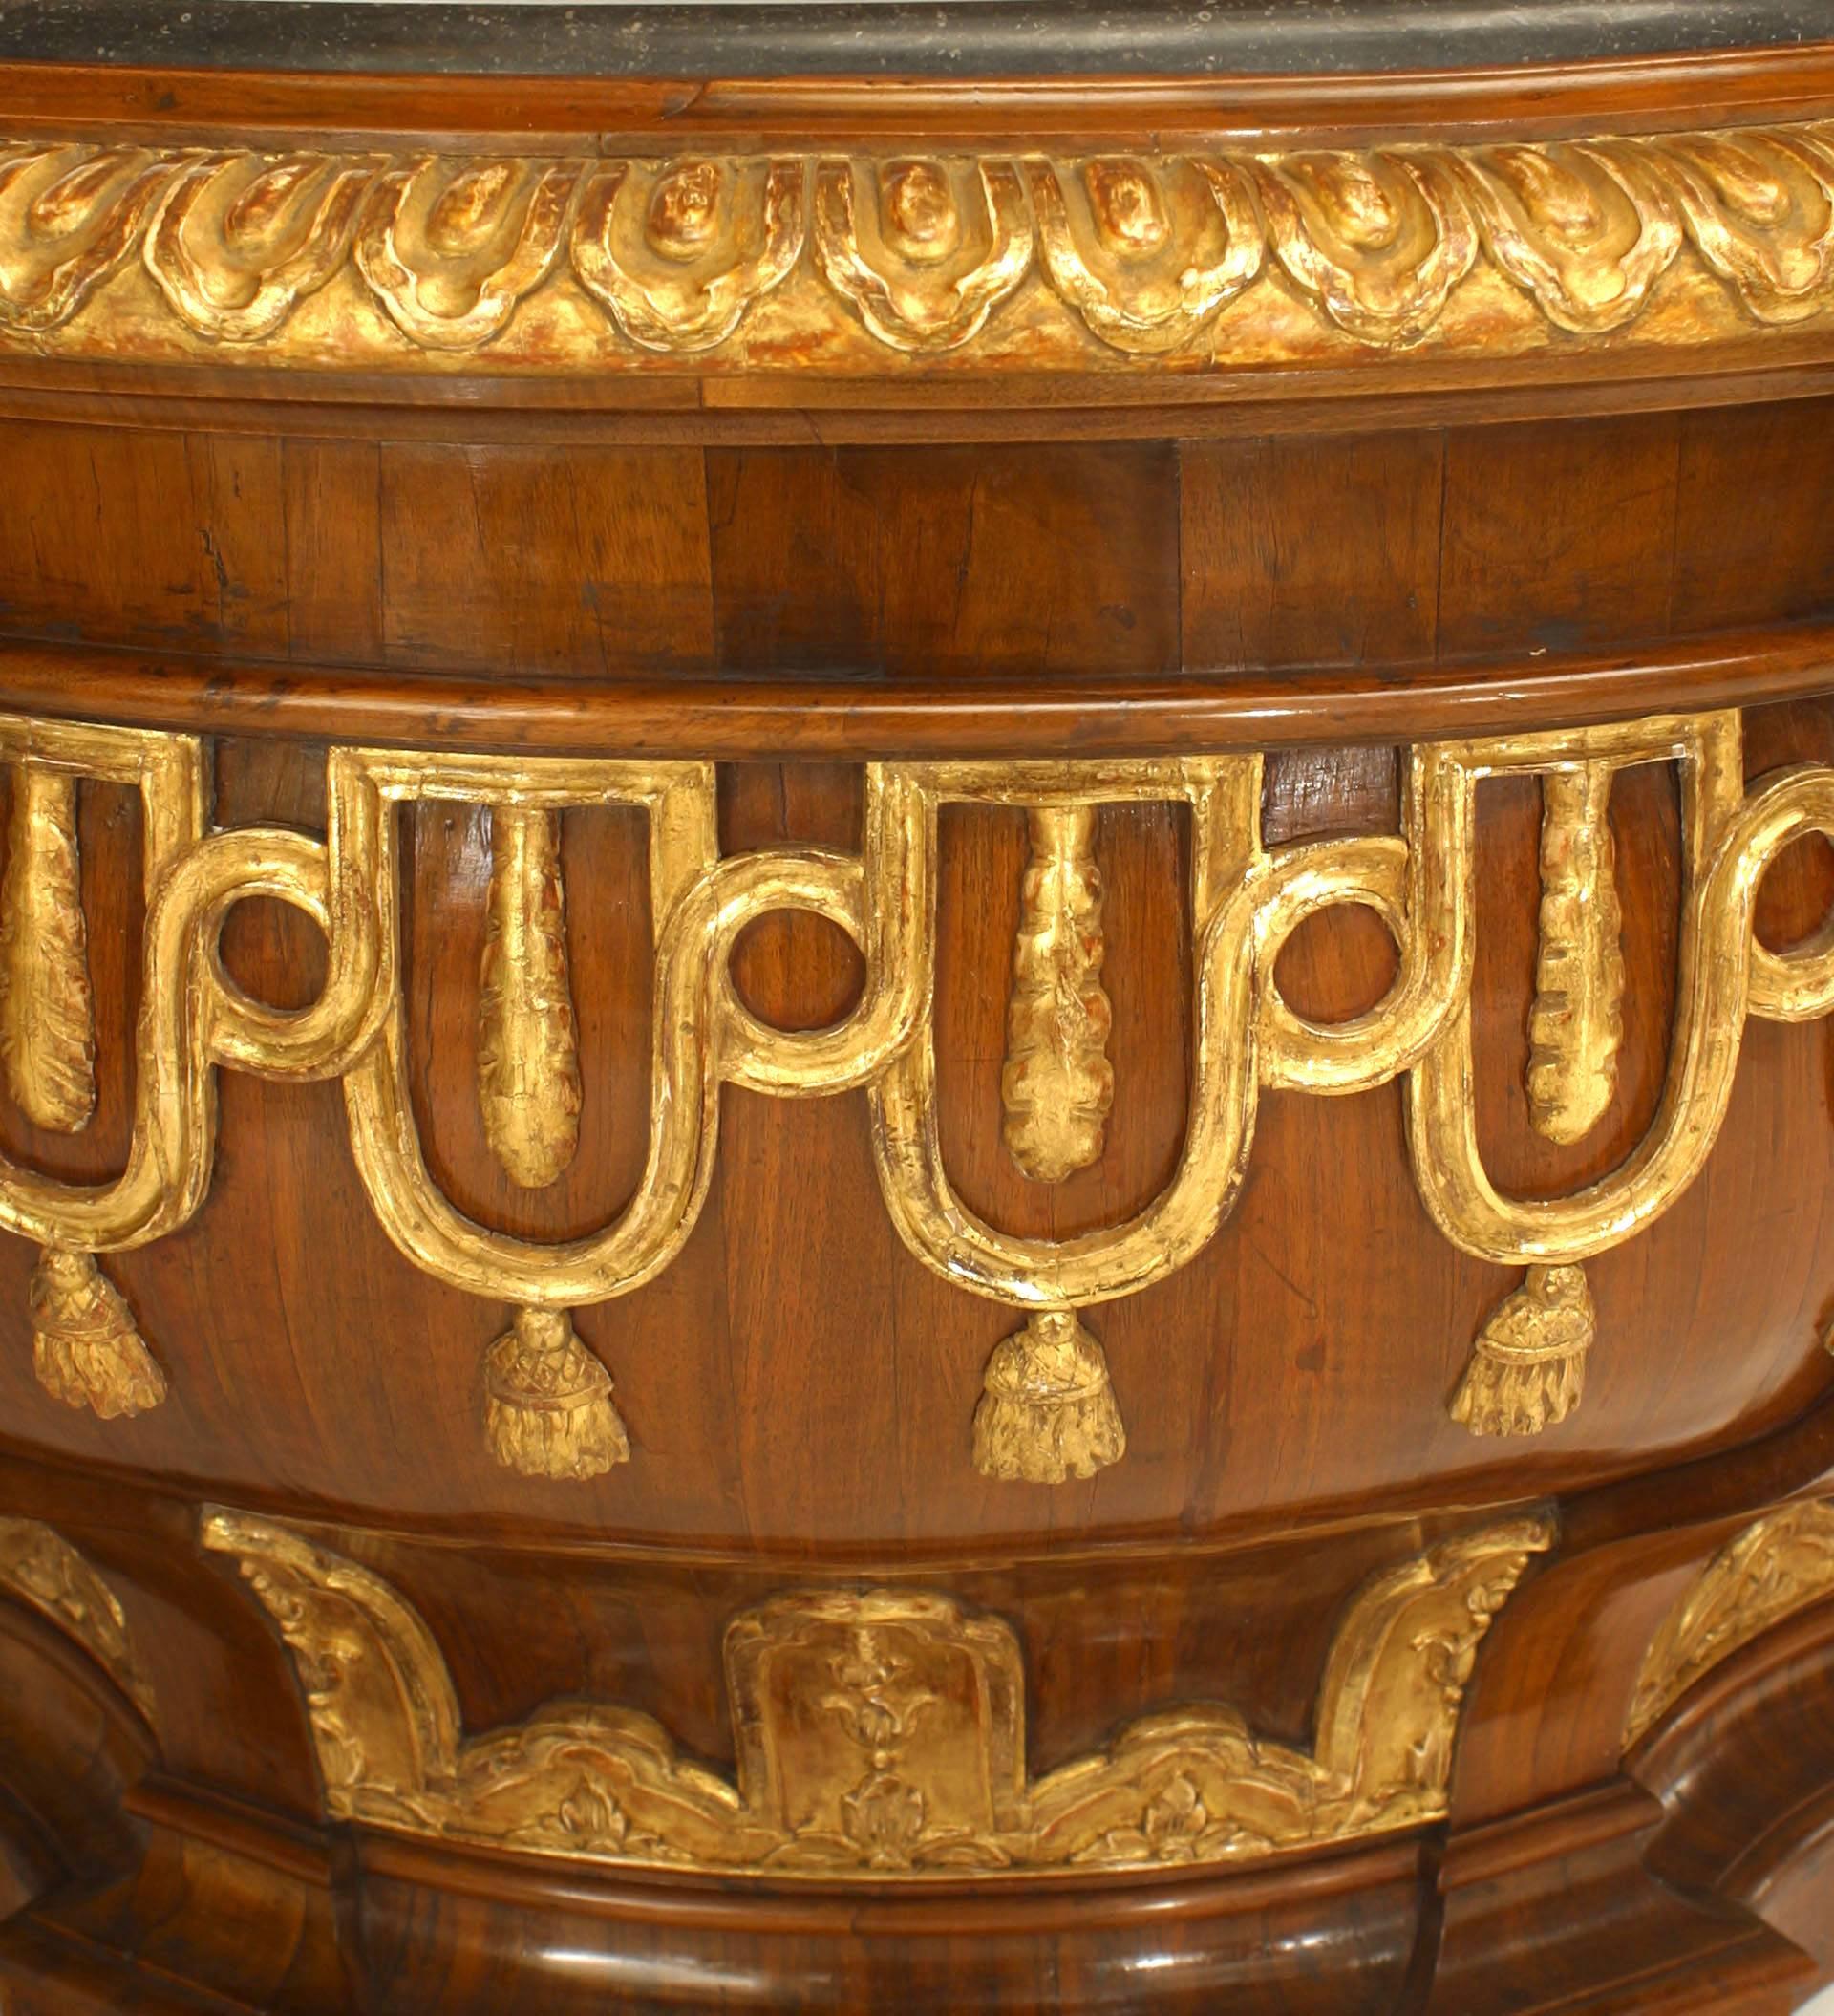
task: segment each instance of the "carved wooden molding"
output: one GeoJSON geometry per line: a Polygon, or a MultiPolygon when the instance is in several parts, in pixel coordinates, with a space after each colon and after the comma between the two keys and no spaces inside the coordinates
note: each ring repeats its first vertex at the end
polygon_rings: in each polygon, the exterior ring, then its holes
{"type": "Polygon", "coordinates": [[[873,1880],[1233,1862],[1426,1824],[1443,1815],[1461,1698],[1482,1639],[1533,1555],[1552,1543],[1549,1523],[1526,1518],[1445,1542],[1366,1583],[1350,1607],[1327,1659],[1310,1753],[1256,1737],[1237,1712],[1212,1704],[1173,1706],[1125,1726],[1110,1746],[1034,1779],[1026,1776],[1022,1648],[1010,1626],[930,1592],[885,1589],[786,1594],[734,1619],[724,1638],[725,1673],[738,1770],[733,1782],[683,1758],[656,1721],[615,1705],[557,1701],[520,1724],[467,1737],[444,1658],[422,1619],[380,1576],[287,1527],[219,1509],[203,1517],[203,1545],[233,1556],[291,1650],[311,1722],[329,1817],[425,1835],[613,1865],[689,1867],[722,1873],[873,1880]]]}
{"type": "Polygon", "coordinates": [[[618,371],[655,365],[878,372],[906,361],[1034,369],[1327,362],[1419,345],[1497,354],[1629,338],[1667,346],[1716,342],[1820,314],[1834,284],[1834,127],[1805,123],[1697,134],[1603,137],[1551,142],[1090,156],[704,155],[661,159],[178,149],[86,141],[0,143],[0,334],[55,353],[154,358],[246,355],[337,369],[462,365],[474,356],[530,371],[618,371]]]}
{"type": "MultiPolygon", "coordinates": [[[[637,1291],[671,1264],[693,1230],[715,1169],[722,1084],[798,1099],[865,1091],[881,1193],[896,1232],[914,1255],[951,1284],[1023,1313],[1027,1327],[991,1364],[980,1456],[994,1474],[1056,1481],[1115,1460],[1125,1440],[1101,1351],[1080,1317],[1187,1265],[1227,1217],[1248,1169],[1261,1089],[1349,1094],[1404,1077],[1413,1176],[1428,1212],[1454,1246],[1527,1276],[1486,1325],[1457,1409],[1477,1432],[1537,1433],[1575,1405],[1595,1325],[1582,1263],[1633,1236],[1673,1206],[1703,1169],[1725,1114],[1748,1018],[1806,1021],[1834,1009],[1834,949],[1821,935],[1784,955],[1755,942],[1753,906],[1765,870],[1799,837],[1834,831],[1834,768],[1806,763],[1745,785],[1739,717],[1718,712],[1415,747],[1399,832],[1267,847],[1260,835],[1261,760],[1250,756],[867,764],[862,852],[791,848],[721,856],[711,763],[332,749],[325,838],[267,826],[206,830],[202,744],[187,736],[0,718],[0,760],[139,784],[145,814],[148,886],[131,1151],[118,1179],[80,1188],[0,1160],[0,1226],[48,1248],[60,1279],[82,1268],[81,1320],[46,1326],[86,1354],[59,1390],[117,1411],[152,1403],[157,1367],[90,1255],[146,1244],[188,1223],[208,1191],[215,1150],[214,1070],[342,1081],[352,1160],[381,1226],[409,1261],[451,1287],[520,1312],[488,1359],[489,1439],[502,1459],[538,1475],[592,1476],[629,1451],[606,1371],[574,1333],[568,1312],[637,1291]],[[1192,1069],[1184,1143],[1163,1190],[1133,1217],[1063,1239],[1013,1235],[981,1218],[956,1195],[942,1154],[934,1043],[939,810],[957,801],[1035,809],[1144,802],[1186,804],[1193,841],[1184,907],[1192,954],[1192,1069]],[[647,814],[654,938],[648,1152],[635,1195],[616,1220],[567,1241],[523,1239],[465,1216],[429,1169],[409,1088],[410,1030],[399,941],[396,806],[431,798],[554,816],[571,805],[624,804],[647,814]],[[1665,1085],[1648,1134],[1620,1164],[1579,1190],[1546,1199],[1507,1196],[1489,1178],[1476,1133],[1471,1022],[1477,902],[1476,798],[1482,778],[1674,763],[1686,804],[1680,954],[1665,1085]],[[729,964],[739,933],[786,907],[823,914],[860,944],[867,976],[857,1007],[833,1027],[796,1033],[762,1024],[738,999],[729,964]],[[1279,995],[1279,952],[1306,918],[1341,902],[1373,907],[1400,949],[1397,980],[1377,1007],[1336,1025],[1304,1019],[1279,995]],[[247,998],[211,955],[226,910],[246,895],[277,897],[314,917],[329,941],[329,979],[310,1008],[282,1015],[247,998]]],[[[515,943],[543,966],[522,994],[532,1059],[565,1023],[534,1006],[557,999],[552,932],[501,933],[486,977],[515,943]]],[[[540,873],[511,878],[524,911],[559,912],[561,866],[544,845],[540,873]]]]}
{"type": "Polygon", "coordinates": [[[87,1652],[151,1723],[155,1710],[153,1689],[136,1651],[120,1601],[82,1555],[53,1528],[39,1521],[15,1517],[0,1517],[0,1594],[10,1595],[39,1612],[87,1652]]]}
{"type": "Polygon", "coordinates": [[[1632,1747],[1710,1670],[1791,1616],[1834,1595],[1834,1500],[1810,1500],[1790,1504],[1746,1526],[1714,1556],[1672,1610],[1647,1653],[1625,1730],[1625,1748],[1632,1747]]]}

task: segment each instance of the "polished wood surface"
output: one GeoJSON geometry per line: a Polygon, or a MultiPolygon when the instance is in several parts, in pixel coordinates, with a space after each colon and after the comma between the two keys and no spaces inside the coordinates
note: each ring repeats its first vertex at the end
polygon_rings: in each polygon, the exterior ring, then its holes
{"type": "MultiPolygon", "coordinates": [[[[1752,1017],[1711,1158],[1657,1221],[1583,1261],[1595,1325],[1578,1410],[1533,1438],[1475,1437],[1449,1410],[1476,1341],[1523,1276],[1439,1235],[1410,1166],[1408,1064],[1349,1098],[1266,1090],[1235,1208],[1189,1263],[1086,1316],[1126,1427],[1121,1459],[1052,1485],[982,1475],[970,1453],[986,1367],[1015,1314],[923,1265],[882,1203],[867,1093],[784,1099],[728,1083],[705,1204],[677,1258],[635,1292],[574,1310],[576,1336],[609,1371],[630,1457],[592,1476],[522,1475],[485,1435],[483,1354],[507,1319],[392,1244],[353,1159],[342,1076],[215,1071],[216,1169],[200,1210],[169,1235],[100,1255],[170,1388],[160,1405],[112,1420],[58,1402],[33,1374],[34,1246],[0,1240],[0,1523],[41,1565],[0,1585],[0,2000],[26,2016],[110,2010],[1061,2009],[1473,2016],[1525,2010],[1787,2011],[1833,1970],[1834,1550],[1765,1522],[1834,1490],[1834,1061],[1826,1020],[1752,1017]],[[688,1764],[754,1798],[729,1634],[781,1599],[937,1598],[1018,1651],[1024,1793],[1170,1709],[1233,1709],[1271,1777],[1324,1754],[1326,1680],[1367,1595],[1491,1531],[1526,1532],[1504,1579],[1417,1637],[1450,1731],[1417,1759],[1425,1817],[1218,1844],[1188,1779],[1131,1850],[1001,1868],[674,1866],[604,1832],[585,1853],[338,1807],[336,1688],[372,1655],[349,1616],[320,1643],[210,1525],[219,1513],[289,1535],[411,1615],[442,1662],[465,1741],[537,1728],[555,1704],[650,1719],[688,1764]],[[46,1578],[43,1528],[98,1576],[151,1705],[46,1578]],[[1748,1638],[1702,1605],[1742,1543],[1773,1605],[1748,1638]],[[1684,1642],[1701,1674],[1628,1743],[1661,1642],[1684,1642]]],[[[205,738],[210,825],[330,840],[329,753],[711,761],[718,855],[867,847],[872,763],[1265,754],[1258,819],[1266,849],[1407,831],[1412,748],[1729,709],[1750,782],[1834,765],[1834,388],[1815,318],[1647,368],[1581,342],[1440,373],[1430,344],[1312,385],[1232,386],[1212,375],[871,381],[789,375],[751,412],[747,376],[520,380],[482,351],[446,376],[87,359],[0,342],[0,708],[205,738]]],[[[1184,895],[1203,835],[1190,804],[1093,791],[1112,1102],[1087,1166],[1037,1182],[1006,1145],[1009,994],[1034,831],[1021,803],[946,803],[937,818],[933,1037],[942,1160],[966,1209],[1015,1236],[1070,1242],[1152,1207],[1191,1129],[1199,947],[1184,895]]],[[[503,802],[434,792],[393,806],[410,1122],[438,1190],[482,1227],[553,1243],[605,1225],[645,1184],[660,903],[638,809],[571,803],[558,822],[580,1099],[577,1152],[551,1183],[514,1181],[478,1097],[479,1001],[503,802]]],[[[1657,1125],[1693,950],[1688,802],[1669,760],[1620,768],[1607,796],[1625,986],[1603,1117],[1568,1146],[1538,1126],[1526,1082],[1545,920],[1544,793],[1531,768],[1477,787],[1471,1111],[1485,1169],[1506,1197],[1566,1197],[1611,1174],[1657,1125]]],[[[272,76],[240,102],[222,78],[21,64],[8,128],[153,139],[427,133],[439,143],[652,129],[648,84],[272,76]]],[[[1477,77],[1260,81],[1313,135],[1693,131],[1825,111],[1830,54],[1817,50],[1477,77]]],[[[151,932],[141,794],[86,777],[74,814],[95,1030],[95,1117],[64,1133],[0,1093],[0,1155],[67,1185],[104,1184],[131,1166],[151,932]]],[[[716,87],[682,111],[695,142],[1107,137],[1252,126],[1185,81],[963,92],[716,87]]],[[[872,961],[831,916],[776,907],[731,948],[736,999],[771,1030],[829,1030],[871,992],[872,961]]],[[[1317,1024],[1379,1012],[1406,954],[1368,903],[1331,902],[1291,932],[1270,984],[1317,1024]]],[[[305,1012],[329,989],[337,947],[296,903],[242,893],[222,921],[220,968],[254,1002],[305,1012]]],[[[1834,847],[1811,830],[1781,853],[1755,900],[1758,943],[1812,957],[1834,902],[1834,847]]],[[[0,828],[15,832],[26,761],[0,763],[0,828]]]]}

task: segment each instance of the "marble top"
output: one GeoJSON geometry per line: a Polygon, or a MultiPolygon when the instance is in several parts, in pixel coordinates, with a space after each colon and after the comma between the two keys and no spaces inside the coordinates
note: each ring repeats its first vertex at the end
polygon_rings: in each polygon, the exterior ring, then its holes
{"type": "Polygon", "coordinates": [[[636,76],[882,75],[1016,76],[1082,74],[1354,73],[1565,62],[1834,39],[1834,0],[498,0],[472,6],[415,0],[0,0],[0,60],[310,71],[636,76]]]}

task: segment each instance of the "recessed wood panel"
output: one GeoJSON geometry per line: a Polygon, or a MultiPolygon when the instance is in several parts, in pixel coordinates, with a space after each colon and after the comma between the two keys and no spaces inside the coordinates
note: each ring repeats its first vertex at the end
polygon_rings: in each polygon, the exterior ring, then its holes
{"type": "Polygon", "coordinates": [[[9,421],[0,424],[0,471],[7,505],[0,513],[0,623],[17,633],[186,650],[285,655],[287,630],[285,554],[279,442],[268,437],[122,430],[9,421]]]}
{"type": "Polygon", "coordinates": [[[1825,400],[1692,413],[1681,418],[1673,619],[1677,633],[1827,615],[1834,605],[1834,406],[1825,400]]]}
{"type": "Polygon", "coordinates": [[[706,664],[711,647],[709,545],[701,458],[693,450],[579,448],[558,456],[527,448],[391,444],[383,448],[379,533],[385,601],[383,640],[390,662],[404,665],[461,665],[507,675],[608,675],[706,664]]]}
{"type": "Polygon", "coordinates": [[[708,452],[719,662],[730,670],[830,670],[889,675],[988,672],[1162,671],[1178,663],[1178,483],[1176,455],[1167,443],[708,452]]]}
{"type": "Polygon", "coordinates": [[[1669,629],[1679,459],[1679,420],[1670,414],[1588,421],[1554,427],[1456,427],[1446,436],[1444,505],[1437,642],[1440,657],[1509,652],[1535,654],[1662,637],[1669,629]]]}
{"type": "Polygon", "coordinates": [[[1190,668],[1353,664],[1430,659],[1435,645],[1444,451],[1440,433],[1425,430],[1377,435],[1185,442],[1181,449],[1184,662],[1190,668]]]}

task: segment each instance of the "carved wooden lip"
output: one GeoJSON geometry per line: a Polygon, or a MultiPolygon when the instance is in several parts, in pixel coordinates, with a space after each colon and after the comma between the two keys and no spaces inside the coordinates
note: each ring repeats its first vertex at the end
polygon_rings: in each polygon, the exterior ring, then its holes
{"type": "Polygon", "coordinates": [[[1379,361],[1436,370],[1567,358],[1576,376],[1626,353],[1679,357],[1762,340],[1779,361],[1798,355],[1788,337],[1834,301],[1834,124],[1807,121],[1684,133],[1599,133],[1549,143],[1404,140],[1364,149],[1219,142],[1174,152],[815,150],[475,154],[362,139],[282,154],[45,138],[0,143],[0,338],[46,356],[151,364],[248,364],[434,377],[477,370],[523,377],[715,375],[847,379],[914,374],[1173,375],[1185,383],[1278,370],[1312,375],[1379,361]]]}
{"type": "Polygon", "coordinates": [[[823,676],[659,675],[548,683],[494,676],[272,663],[117,649],[0,641],[0,693],[8,709],[59,718],[107,718],[134,727],[355,740],[412,747],[511,748],[591,754],[608,741],[641,756],[784,759],[834,756],[1164,754],[1197,744],[1222,751],[1510,732],[1556,720],[1590,724],[1672,707],[1698,709],[1813,697],[1834,686],[1834,625],[1805,623],[1659,644],[1639,652],[1422,664],[1406,675],[1320,669],[1171,671],[1157,678],[1064,677],[1048,690],[1031,676],[885,682],[823,676]]]}

